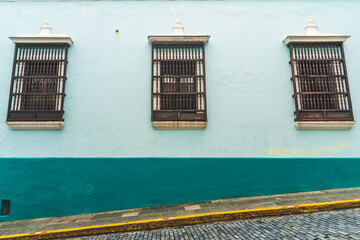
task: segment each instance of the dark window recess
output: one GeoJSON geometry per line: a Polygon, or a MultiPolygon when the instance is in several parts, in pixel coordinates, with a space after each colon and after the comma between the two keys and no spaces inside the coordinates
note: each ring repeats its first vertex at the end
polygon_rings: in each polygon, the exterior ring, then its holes
{"type": "Polygon", "coordinates": [[[28,44],[22,45],[17,44],[15,50],[14,63],[12,77],[7,121],[62,121],[63,109],[63,103],[65,95],[64,91],[66,76],[67,54],[68,45],[64,44],[54,45],[55,44],[39,45],[41,44],[31,45],[28,44]]]}
{"type": "Polygon", "coordinates": [[[353,121],[353,115],[347,74],[343,47],[342,43],[293,43],[289,45],[291,58],[292,74],[296,112],[296,121],[353,121]]]}
{"type": "Polygon", "coordinates": [[[10,200],[1,200],[1,215],[9,215],[10,211],[10,200]]]}
{"type": "Polygon", "coordinates": [[[202,43],[198,45],[153,45],[152,51],[152,64],[153,68],[152,73],[152,121],[206,121],[206,102],[205,79],[205,68],[204,47],[202,43]]]}

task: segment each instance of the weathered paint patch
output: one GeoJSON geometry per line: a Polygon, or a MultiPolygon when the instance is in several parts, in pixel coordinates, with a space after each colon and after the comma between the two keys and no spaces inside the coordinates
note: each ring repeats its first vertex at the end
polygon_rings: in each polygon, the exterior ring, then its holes
{"type": "Polygon", "coordinates": [[[267,154],[271,155],[275,155],[288,157],[293,156],[319,156],[337,153],[341,152],[349,148],[351,144],[351,141],[339,141],[324,147],[313,148],[309,149],[298,149],[276,148],[269,148],[266,150],[267,154]]]}

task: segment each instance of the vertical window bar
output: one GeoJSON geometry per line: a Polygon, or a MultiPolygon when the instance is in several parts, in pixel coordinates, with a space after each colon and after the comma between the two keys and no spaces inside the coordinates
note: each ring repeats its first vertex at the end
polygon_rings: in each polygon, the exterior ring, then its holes
{"type": "Polygon", "coordinates": [[[10,115],[10,111],[12,108],[12,107],[16,109],[17,103],[18,102],[14,101],[14,104],[12,104],[13,100],[12,94],[11,94],[14,90],[14,84],[15,80],[14,78],[16,69],[18,69],[18,67],[16,63],[17,57],[18,57],[18,53],[19,49],[17,45],[15,47],[14,54],[13,67],[12,72],[12,76],[10,88],[9,100],[8,107],[8,112],[7,119],[9,119],[10,115]]]}
{"type": "MultiPolygon", "coordinates": [[[[342,60],[343,70],[345,86],[346,86],[347,98],[347,107],[352,110],[352,106],[349,87],[347,71],[345,59],[344,53],[343,44],[340,44],[340,49],[342,60]]],[[[351,115],[353,119],[353,111],[351,111],[351,115]]]]}
{"type": "Polygon", "coordinates": [[[294,93],[295,103],[296,115],[297,117],[300,109],[301,111],[303,101],[301,100],[301,96],[296,93],[302,91],[302,83],[300,79],[296,77],[299,73],[300,76],[301,74],[300,70],[301,68],[300,64],[296,61],[294,60],[298,60],[300,58],[299,53],[300,55],[299,46],[294,45],[292,44],[289,45],[290,51],[290,60],[292,72],[293,80],[293,86],[295,94],[294,93]]]}

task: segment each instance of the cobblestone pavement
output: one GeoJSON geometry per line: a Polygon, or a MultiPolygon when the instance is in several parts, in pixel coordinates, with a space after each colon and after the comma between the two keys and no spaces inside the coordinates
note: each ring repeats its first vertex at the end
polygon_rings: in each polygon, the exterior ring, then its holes
{"type": "Polygon", "coordinates": [[[209,224],[203,224],[191,226],[170,228],[148,231],[141,231],[125,233],[112,234],[78,238],[75,240],[113,240],[121,239],[126,240],[139,239],[157,239],[161,240],[170,239],[182,240],[191,239],[338,239],[360,239],[360,208],[358,209],[353,209],[292,215],[277,217],[273,217],[227,222],[220,222],[209,224]]]}
{"type": "Polygon", "coordinates": [[[23,234],[34,232],[42,232],[63,229],[87,227],[103,225],[124,223],[138,221],[142,221],[175,217],[201,214],[242,210],[247,210],[263,208],[290,206],[306,204],[312,203],[319,204],[326,202],[343,201],[360,199],[360,187],[355,188],[350,188],[303,192],[272,195],[237,198],[191,203],[176,204],[164,206],[156,206],[96,213],[76,215],[45,218],[29,219],[16,221],[0,222],[0,236],[23,234]]]}

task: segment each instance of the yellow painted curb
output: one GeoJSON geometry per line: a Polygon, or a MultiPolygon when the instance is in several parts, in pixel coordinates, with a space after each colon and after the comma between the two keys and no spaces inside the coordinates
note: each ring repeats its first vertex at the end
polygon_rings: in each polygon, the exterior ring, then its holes
{"type": "Polygon", "coordinates": [[[360,207],[360,199],[349,200],[328,202],[304,204],[288,206],[262,208],[230,211],[209,213],[173,217],[147,220],[101,225],[90,226],[86,227],[53,230],[12,235],[0,236],[0,239],[28,240],[39,239],[46,239],[67,238],[91,235],[109,234],[110,233],[147,230],[169,227],[206,223],[218,221],[238,220],[270,216],[276,216],[310,212],[325,211],[340,209],[360,207]]]}

